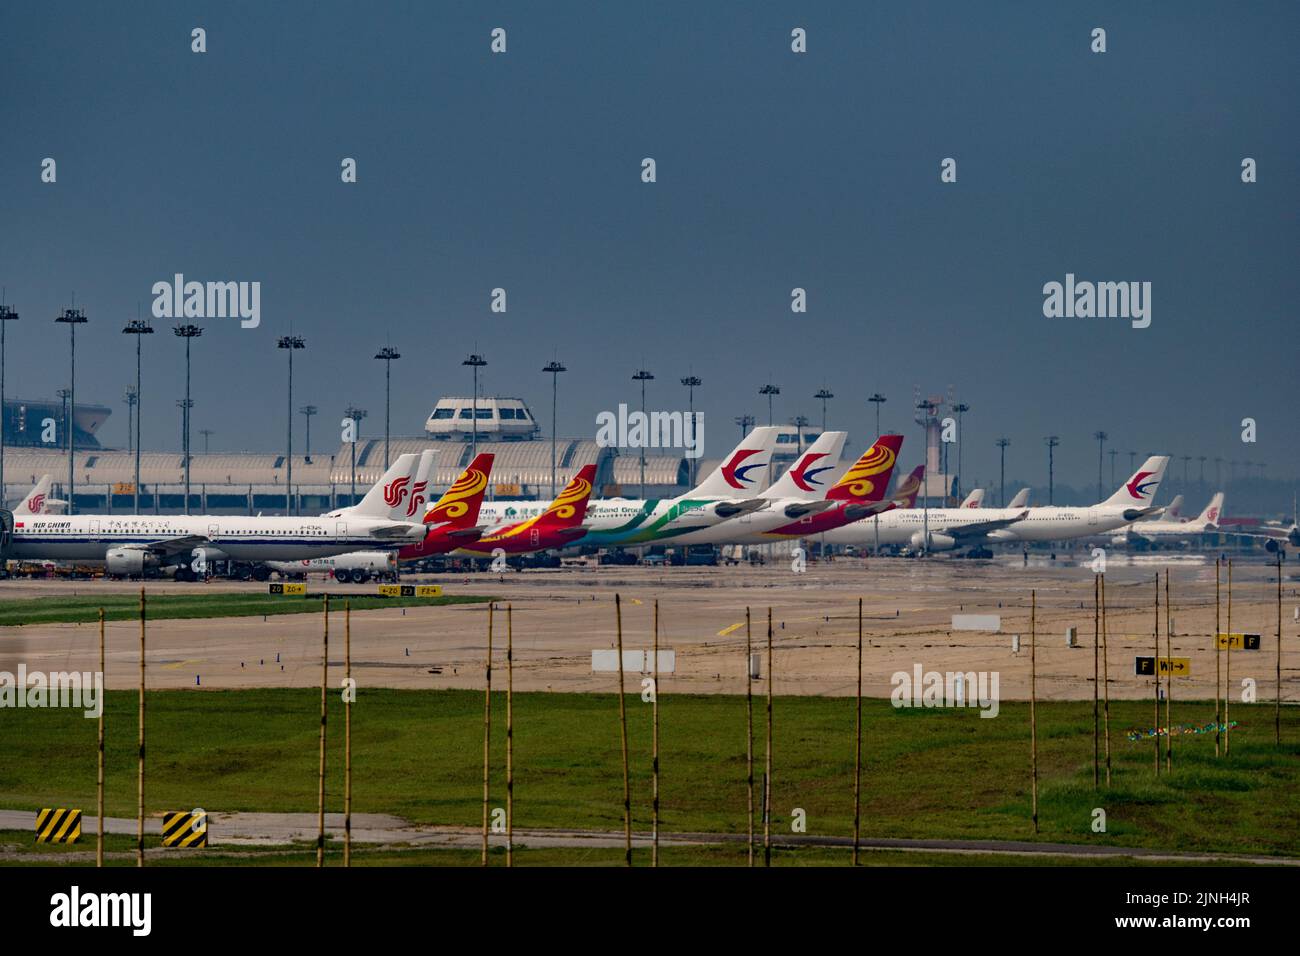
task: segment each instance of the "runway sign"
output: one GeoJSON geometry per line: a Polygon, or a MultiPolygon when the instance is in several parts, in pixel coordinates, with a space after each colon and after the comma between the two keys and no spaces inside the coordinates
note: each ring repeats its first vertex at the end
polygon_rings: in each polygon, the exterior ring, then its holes
{"type": "Polygon", "coordinates": [[[272,595],[306,595],[307,588],[305,583],[270,583],[268,592],[272,595]]]}
{"type": "Polygon", "coordinates": [[[59,843],[72,844],[79,840],[81,833],[82,809],[45,808],[38,811],[35,827],[35,843],[59,843]]]}
{"type": "MultiPolygon", "coordinates": [[[[1166,676],[1186,677],[1190,675],[1190,658],[1158,658],[1158,664],[1161,675],[1166,676]]],[[[1135,657],[1135,673],[1139,676],[1150,676],[1154,674],[1155,663],[1157,659],[1153,657],[1135,657]]]]}
{"type": "Polygon", "coordinates": [[[952,630],[973,630],[998,632],[1000,628],[1000,615],[994,615],[954,614],[952,618],[952,630]]]}
{"type": "Polygon", "coordinates": [[[168,812],[163,815],[163,846],[188,848],[195,847],[206,847],[208,843],[208,834],[206,812],[186,812],[168,812]]]}
{"type": "MultiPolygon", "coordinates": [[[[653,673],[655,660],[654,651],[623,650],[623,672],[640,673],[653,673]]],[[[592,672],[617,672],[619,668],[619,658],[618,651],[614,649],[592,649],[592,672]]],[[[659,674],[675,674],[675,651],[661,649],[658,653],[659,674]]]]}
{"type": "Polygon", "coordinates": [[[1217,638],[1217,648],[1223,650],[1228,648],[1242,650],[1260,650],[1260,635],[1243,633],[1218,633],[1217,638]]]}
{"type": "Polygon", "coordinates": [[[402,585],[380,584],[377,591],[381,596],[390,597],[434,597],[441,596],[442,590],[441,585],[402,585]]]}

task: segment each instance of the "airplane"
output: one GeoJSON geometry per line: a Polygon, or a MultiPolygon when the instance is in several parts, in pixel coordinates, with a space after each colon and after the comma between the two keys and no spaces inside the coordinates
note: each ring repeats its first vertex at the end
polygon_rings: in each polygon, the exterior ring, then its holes
{"type": "Polygon", "coordinates": [[[1215,533],[1219,530],[1217,523],[1221,516],[1225,497],[1224,492],[1217,492],[1206,507],[1196,519],[1183,521],[1167,520],[1149,521],[1140,521],[1128,526],[1117,537],[1139,537],[1150,540],[1169,540],[1199,537],[1201,535],[1215,533]]]}
{"type": "Polygon", "coordinates": [[[1007,503],[1005,507],[1012,508],[1024,508],[1028,503],[1031,489],[1026,487],[1019,490],[1013,498],[1007,503]]]}
{"type": "Polygon", "coordinates": [[[13,515],[32,515],[49,513],[48,506],[51,501],[49,496],[53,481],[52,475],[44,474],[22,500],[12,510],[13,515]]]}
{"type": "MultiPolygon", "coordinates": [[[[569,546],[613,547],[644,544],[673,538],[766,506],[767,500],[756,496],[766,485],[779,427],[763,426],[752,429],[707,477],[688,493],[671,499],[597,499],[589,502],[584,525],[587,530],[585,536],[569,542],[569,546]]],[[[491,523],[536,516],[546,508],[544,503],[488,502],[483,505],[481,519],[491,523]]]]}
{"type": "Polygon", "coordinates": [[[103,564],[109,575],[141,575],[148,569],[174,568],[177,581],[196,580],[209,561],[295,561],[351,552],[366,548],[394,549],[426,533],[422,523],[393,520],[384,494],[403,477],[409,482],[413,456],[402,456],[347,517],[323,517],[204,515],[126,515],[114,514],[2,516],[13,527],[5,557],[17,560],[59,560],[103,564]]]}
{"type": "Polygon", "coordinates": [[[405,545],[398,553],[399,560],[408,561],[447,553],[477,540],[485,530],[478,522],[494,459],[492,453],[480,453],[422,518],[427,533],[418,543],[405,545]]]}
{"type": "Polygon", "coordinates": [[[1151,504],[1169,461],[1168,456],[1151,456],[1139,470],[1106,501],[1090,507],[1037,507],[990,509],[919,509],[896,510],[828,532],[825,539],[829,543],[865,545],[875,540],[874,524],[878,522],[881,544],[908,545],[918,551],[943,551],[995,541],[1003,542],[1071,539],[1115,529],[1159,510],[1151,504]]]}
{"type": "Polygon", "coordinates": [[[587,532],[583,524],[596,474],[596,464],[589,464],[582,467],[563,490],[541,514],[520,521],[510,522],[485,530],[471,543],[460,545],[453,553],[461,556],[490,557],[500,553],[519,555],[566,547],[587,532]]]}
{"type": "Polygon", "coordinates": [[[978,508],[982,507],[985,496],[985,490],[981,488],[977,488],[972,490],[962,502],[959,507],[964,508],[978,508]]]}
{"type": "Polygon", "coordinates": [[[886,499],[886,493],[902,442],[902,435],[882,435],[842,476],[835,484],[816,497],[821,483],[817,475],[832,468],[838,457],[847,436],[844,432],[824,432],[777,482],[760,496],[770,501],[767,507],[726,521],[715,527],[681,536],[673,543],[690,544],[703,543],[732,545],[762,543],[813,536],[892,508],[894,503],[886,499]]]}

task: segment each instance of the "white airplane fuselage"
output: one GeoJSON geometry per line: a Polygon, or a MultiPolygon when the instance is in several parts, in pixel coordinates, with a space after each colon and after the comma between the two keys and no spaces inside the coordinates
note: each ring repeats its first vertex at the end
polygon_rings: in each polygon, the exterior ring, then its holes
{"type": "Polygon", "coordinates": [[[102,562],[108,551],[118,548],[148,549],[171,540],[189,538],[204,539],[176,553],[190,554],[195,548],[204,548],[210,560],[299,561],[367,549],[395,549],[424,534],[421,525],[411,523],[408,537],[378,537],[371,532],[378,527],[390,529],[399,524],[389,520],[367,519],[339,520],[316,518],[215,515],[184,516],[106,515],[16,516],[8,557],[16,559],[39,559],[102,562]]]}

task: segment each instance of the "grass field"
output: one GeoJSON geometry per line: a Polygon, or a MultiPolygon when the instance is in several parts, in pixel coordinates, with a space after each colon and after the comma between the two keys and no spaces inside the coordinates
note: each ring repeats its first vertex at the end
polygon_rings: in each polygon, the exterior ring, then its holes
{"type": "MultiPolygon", "coordinates": [[[[956,853],[863,849],[860,866],[1159,866],[1164,864],[1130,857],[1093,859],[1039,854],[973,856],[956,853]]],[[[275,847],[229,848],[169,852],[166,856],[147,855],[146,866],[274,866],[315,867],[315,847],[301,844],[275,847]]],[[[93,818],[80,843],[70,846],[33,845],[29,831],[0,830],[0,866],[29,866],[39,854],[41,865],[89,866],[94,864],[95,839],[93,818]]],[[[353,844],[353,866],[479,866],[480,850],[400,847],[383,848],[353,844]]],[[[622,848],[532,848],[515,845],[514,863],[518,866],[623,866],[622,848]]],[[[733,866],[746,864],[746,849],[743,844],[732,846],[663,846],[659,852],[662,866],[733,866]]],[[[849,848],[806,847],[773,849],[773,866],[848,866],[852,859],[849,848]]],[[[105,834],[105,866],[136,867],[134,836],[105,834]]],[[[341,866],[343,851],[341,841],[328,841],[325,866],[341,866]]],[[[505,866],[505,849],[494,847],[489,853],[489,866],[505,866]]],[[[649,850],[639,848],[633,852],[636,864],[649,863],[649,850]]],[[[158,836],[146,837],[146,849],[158,847],[158,836]]],[[[762,865],[761,844],[755,865],[762,865]]]]}
{"type": "MultiPolygon", "coordinates": [[[[1151,724],[1150,703],[1114,702],[1112,708],[1113,787],[1092,790],[1091,703],[1039,704],[1040,840],[1179,850],[1294,855],[1300,850],[1300,715],[1287,711],[1282,750],[1273,747],[1272,705],[1238,705],[1230,758],[1215,758],[1213,734],[1174,737],[1174,773],[1154,778],[1152,741],[1129,742],[1122,732],[1151,724]],[[1107,833],[1092,832],[1093,809],[1106,811],[1107,833]]],[[[893,709],[887,701],[865,700],[863,833],[871,836],[974,839],[1031,839],[1028,705],[1004,702],[998,719],[980,719],[975,711],[893,709]]],[[[319,690],[277,689],[237,691],[159,691],[148,694],[148,811],[204,806],[209,811],[315,811],[316,804],[319,690]]],[[[482,694],[468,691],[361,690],[353,712],[354,812],[387,812],[416,822],[476,826],[481,820],[482,694]]],[[[615,696],[530,693],[515,695],[516,826],[621,829],[621,751],[615,696]]],[[[745,832],[745,699],[722,696],[661,698],[662,831],[745,832]]],[[[789,833],[794,808],[805,810],[808,834],[852,834],[853,702],[851,698],[790,697],[775,700],[773,830],[789,833]]],[[[0,711],[0,807],[95,806],[95,724],[74,709],[0,711]]],[[[136,696],[128,691],[107,693],[107,814],[130,817],[135,813],[136,696]]],[[[650,817],[650,706],[628,695],[634,825],[647,829],[650,817]]],[[[330,693],[328,810],[342,810],[342,703],[330,693]]],[[[504,803],[504,695],[494,695],[493,806],[504,803]]],[[[1175,722],[1208,723],[1213,705],[1176,703],[1175,722]]],[[[763,701],[755,700],[756,774],[762,779],[763,701]]]]}
{"type": "MultiPolygon", "coordinates": [[[[322,602],[320,596],[274,596],[264,593],[159,594],[151,590],[147,595],[147,614],[150,619],[180,619],[315,613],[321,612],[322,602]]],[[[103,608],[108,621],[135,620],[139,613],[139,594],[107,593],[103,595],[11,600],[0,601],[0,626],[64,623],[84,623],[97,621],[99,608],[103,608]]],[[[446,595],[430,598],[404,597],[384,597],[372,595],[334,595],[331,606],[341,611],[345,600],[350,601],[353,610],[411,606],[433,606],[490,601],[490,596],[446,595]]]]}

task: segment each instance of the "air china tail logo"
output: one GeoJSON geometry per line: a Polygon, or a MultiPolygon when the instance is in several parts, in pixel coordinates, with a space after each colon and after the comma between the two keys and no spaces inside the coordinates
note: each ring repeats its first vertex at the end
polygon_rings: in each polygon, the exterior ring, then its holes
{"type": "Polygon", "coordinates": [[[384,501],[391,508],[397,507],[405,499],[409,492],[407,486],[410,481],[409,475],[392,480],[384,489],[384,501]]]}
{"type": "Polygon", "coordinates": [[[761,453],[761,449],[741,449],[734,454],[731,460],[722,467],[722,474],[727,483],[733,487],[740,489],[744,488],[746,483],[753,483],[756,479],[749,476],[748,472],[754,469],[765,467],[766,462],[755,462],[747,464],[741,464],[749,457],[761,453]]]}
{"type": "Polygon", "coordinates": [[[424,504],[426,500],[425,491],[427,487],[427,481],[422,481],[416,483],[413,487],[407,509],[405,513],[408,518],[417,514],[419,507],[424,504]]]}
{"type": "Polygon", "coordinates": [[[1144,481],[1155,473],[1143,471],[1136,474],[1126,487],[1132,497],[1137,500],[1144,500],[1150,493],[1147,489],[1159,482],[1144,481]]]}
{"type": "Polygon", "coordinates": [[[27,500],[27,507],[33,514],[37,514],[41,512],[46,496],[43,494],[36,494],[27,500]]]}
{"type": "Polygon", "coordinates": [[[826,465],[816,468],[810,467],[820,459],[825,457],[825,453],[811,453],[804,456],[790,473],[791,478],[798,488],[805,491],[812,491],[816,489],[812,486],[821,487],[823,483],[817,476],[826,471],[831,470],[833,466],[826,465]]]}
{"type": "Polygon", "coordinates": [[[1210,508],[1207,512],[1207,517],[1208,521],[1212,522],[1216,521],[1219,514],[1218,508],[1210,508]]]}

